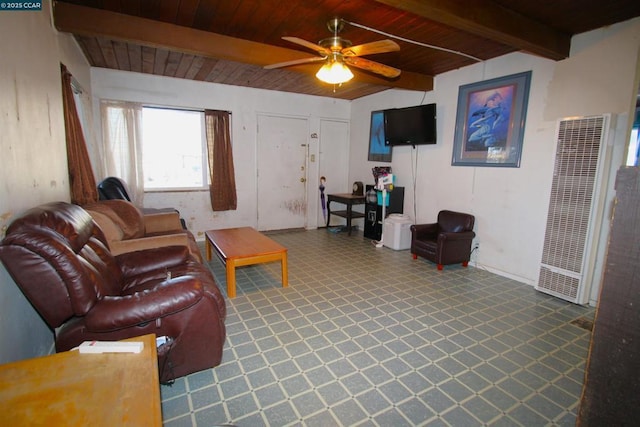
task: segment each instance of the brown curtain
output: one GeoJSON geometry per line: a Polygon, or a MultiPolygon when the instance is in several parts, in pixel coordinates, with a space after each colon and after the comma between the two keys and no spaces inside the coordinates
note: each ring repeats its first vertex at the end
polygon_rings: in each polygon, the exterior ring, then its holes
{"type": "Polygon", "coordinates": [[[231,113],[224,111],[205,110],[205,120],[209,170],[211,183],[210,188],[210,195],[212,210],[215,211],[236,210],[237,206],[237,200],[232,150],[230,134],[230,121],[231,113]]]}
{"type": "Polygon", "coordinates": [[[80,120],[77,113],[72,86],[72,76],[64,65],[61,64],[63,106],[64,114],[68,169],[70,184],[71,202],[80,205],[91,203],[98,200],[98,196],[95,179],[93,173],[82,129],[80,120]]]}

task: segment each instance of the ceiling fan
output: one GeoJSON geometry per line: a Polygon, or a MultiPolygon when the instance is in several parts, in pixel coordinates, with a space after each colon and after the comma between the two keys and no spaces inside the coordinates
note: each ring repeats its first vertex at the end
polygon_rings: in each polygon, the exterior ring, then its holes
{"type": "Polygon", "coordinates": [[[358,68],[378,74],[388,78],[394,78],[400,75],[402,70],[360,57],[362,56],[401,50],[400,46],[392,40],[383,40],[352,46],[351,42],[338,35],[344,26],[344,21],[338,18],[334,18],[327,23],[327,26],[334,36],[321,40],[316,44],[297,37],[282,37],[283,39],[315,51],[321,56],[316,56],[307,58],[283,62],[265,66],[265,70],[323,61],[325,62],[316,75],[319,79],[328,83],[337,84],[343,83],[353,78],[353,73],[348,69],[347,64],[358,68]]]}

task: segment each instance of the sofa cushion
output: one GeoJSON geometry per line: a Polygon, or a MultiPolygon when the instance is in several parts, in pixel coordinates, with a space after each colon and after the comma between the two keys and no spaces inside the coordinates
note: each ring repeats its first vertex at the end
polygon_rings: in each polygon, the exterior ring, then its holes
{"type": "MultiPolygon", "coordinates": [[[[124,240],[144,237],[145,233],[144,217],[141,211],[131,203],[121,200],[107,200],[82,206],[91,214],[98,213],[103,215],[111,220],[113,224],[121,229],[122,236],[119,240],[124,240]]],[[[102,228],[102,224],[99,224],[102,228]]]]}
{"type": "Polygon", "coordinates": [[[115,221],[107,215],[97,210],[87,210],[91,215],[93,219],[102,230],[110,246],[113,241],[121,241],[124,237],[124,233],[121,227],[117,225],[115,221]]]}

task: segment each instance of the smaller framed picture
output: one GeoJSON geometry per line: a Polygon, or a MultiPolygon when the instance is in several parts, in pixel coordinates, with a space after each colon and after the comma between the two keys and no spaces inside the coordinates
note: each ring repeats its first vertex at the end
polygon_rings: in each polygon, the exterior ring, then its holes
{"type": "Polygon", "coordinates": [[[457,166],[520,167],[524,131],[528,101],[531,76],[531,71],[460,86],[458,98],[452,165],[457,166]]]}
{"type": "Polygon", "coordinates": [[[384,111],[374,111],[371,113],[370,136],[368,158],[369,161],[382,162],[392,162],[392,146],[385,146],[384,119],[384,111]]]}

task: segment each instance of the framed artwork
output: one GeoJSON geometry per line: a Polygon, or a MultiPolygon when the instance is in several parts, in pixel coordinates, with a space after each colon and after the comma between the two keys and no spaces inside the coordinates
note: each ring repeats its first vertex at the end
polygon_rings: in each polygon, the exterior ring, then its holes
{"type": "Polygon", "coordinates": [[[520,163],[531,76],[531,71],[461,86],[459,90],[452,162],[453,166],[519,167],[520,163]]]}
{"type": "Polygon", "coordinates": [[[373,111],[371,114],[370,135],[368,159],[369,161],[384,162],[392,162],[392,146],[385,146],[384,121],[384,111],[373,111]]]}

